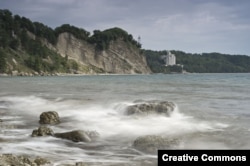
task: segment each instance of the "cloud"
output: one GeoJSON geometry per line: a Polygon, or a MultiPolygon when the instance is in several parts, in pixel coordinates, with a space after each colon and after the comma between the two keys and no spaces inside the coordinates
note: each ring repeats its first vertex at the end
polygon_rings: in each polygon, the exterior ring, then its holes
{"type": "Polygon", "coordinates": [[[250,13],[249,11],[250,1],[246,0],[241,0],[241,3],[233,0],[212,0],[208,1],[204,0],[157,0],[153,1],[149,0],[136,0],[132,1],[116,0],[24,0],[22,1],[16,0],[10,1],[1,1],[1,6],[9,9],[17,14],[23,15],[34,21],[39,21],[54,28],[62,24],[67,23],[83,28],[89,31],[97,29],[103,30],[109,28],[116,27],[120,27],[132,34],[136,38],[141,35],[143,47],[149,49],[163,50],[164,49],[177,49],[192,52],[210,52],[215,51],[219,52],[242,53],[250,54],[250,48],[244,46],[249,43],[250,33],[250,13]]]}

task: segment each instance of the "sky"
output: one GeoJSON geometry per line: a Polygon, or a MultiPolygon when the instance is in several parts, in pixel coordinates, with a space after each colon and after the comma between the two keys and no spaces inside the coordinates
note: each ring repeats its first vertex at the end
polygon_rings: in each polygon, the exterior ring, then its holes
{"type": "Polygon", "coordinates": [[[55,28],[63,24],[70,24],[86,30],[92,33],[95,30],[103,30],[115,27],[122,28],[130,34],[137,40],[140,35],[142,48],[159,51],[164,50],[178,50],[190,53],[203,53],[216,52],[228,54],[237,54],[250,55],[250,0],[0,0],[0,9],[9,9],[13,14],[17,14],[28,18],[32,21],[38,21],[52,28],[55,28]]]}

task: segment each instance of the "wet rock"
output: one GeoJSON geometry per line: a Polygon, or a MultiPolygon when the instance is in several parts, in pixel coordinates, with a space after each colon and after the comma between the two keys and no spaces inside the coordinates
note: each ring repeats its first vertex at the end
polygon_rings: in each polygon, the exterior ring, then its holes
{"type": "Polygon", "coordinates": [[[60,123],[60,119],[58,113],[54,111],[50,111],[48,112],[44,112],[40,115],[40,119],[39,123],[42,124],[56,124],[60,123]]]}
{"type": "Polygon", "coordinates": [[[34,160],[34,162],[29,156],[25,156],[19,155],[21,156],[16,156],[12,154],[3,154],[1,155],[0,156],[0,165],[3,166],[40,166],[51,163],[46,159],[42,158],[39,157],[34,160]]]}
{"type": "Polygon", "coordinates": [[[62,133],[55,133],[54,136],[58,138],[66,139],[70,140],[74,142],[90,142],[94,140],[99,137],[99,134],[97,132],[93,131],[87,131],[79,130],[75,130],[73,131],[62,133]]]}
{"type": "Polygon", "coordinates": [[[54,133],[52,129],[45,126],[40,126],[38,129],[34,130],[33,129],[32,136],[32,137],[43,136],[49,136],[47,135],[52,136],[54,135],[54,133]]]}
{"type": "Polygon", "coordinates": [[[88,166],[86,163],[82,162],[78,162],[74,165],[77,166],[88,166]]]}
{"type": "Polygon", "coordinates": [[[41,165],[50,164],[50,163],[47,159],[39,157],[38,157],[34,160],[34,164],[35,163],[39,166],[41,165]]]}
{"type": "Polygon", "coordinates": [[[64,164],[60,166],[90,166],[86,163],[82,162],[77,162],[74,164],[64,164]]]}
{"type": "Polygon", "coordinates": [[[9,107],[12,103],[13,102],[8,101],[0,100],[0,107],[1,105],[4,109],[5,108],[9,107]]]}
{"type": "Polygon", "coordinates": [[[13,166],[36,166],[38,165],[33,162],[32,161],[32,160],[25,156],[16,156],[12,154],[3,154],[1,155],[0,156],[0,165],[13,166]]]}
{"type": "Polygon", "coordinates": [[[176,105],[172,102],[166,101],[162,101],[154,100],[152,101],[140,102],[130,106],[127,108],[126,113],[128,115],[141,115],[158,114],[163,114],[167,116],[170,116],[172,112],[173,112],[176,107],[176,105]]]}
{"type": "Polygon", "coordinates": [[[5,142],[6,142],[6,140],[2,138],[0,138],[0,143],[5,142]]]}
{"type": "Polygon", "coordinates": [[[153,135],[146,135],[148,136],[143,136],[139,137],[134,141],[133,146],[136,149],[143,152],[152,154],[156,154],[158,149],[171,149],[177,146],[179,142],[179,139],[167,138],[161,136],[153,135]]]}

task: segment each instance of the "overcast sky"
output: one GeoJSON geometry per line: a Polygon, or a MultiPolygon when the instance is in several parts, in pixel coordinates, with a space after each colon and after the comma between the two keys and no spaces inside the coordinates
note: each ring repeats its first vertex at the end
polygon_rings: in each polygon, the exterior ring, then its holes
{"type": "Polygon", "coordinates": [[[14,14],[27,17],[33,21],[38,21],[53,28],[66,23],[82,28],[90,32],[96,29],[102,30],[114,27],[119,27],[125,30],[136,39],[140,36],[143,49],[160,50],[179,50],[192,53],[213,52],[250,55],[250,0],[0,0],[0,7],[3,9],[8,9],[14,14]]]}

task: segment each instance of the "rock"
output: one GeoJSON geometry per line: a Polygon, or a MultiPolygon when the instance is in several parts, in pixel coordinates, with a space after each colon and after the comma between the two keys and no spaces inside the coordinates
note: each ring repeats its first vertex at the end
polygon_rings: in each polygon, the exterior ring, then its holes
{"type": "Polygon", "coordinates": [[[1,155],[0,156],[0,165],[9,166],[9,165],[12,166],[38,166],[33,162],[27,157],[25,156],[15,156],[11,154],[3,154],[1,155]]]}
{"type": "Polygon", "coordinates": [[[38,166],[48,164],[50,163],[48,160],[40,157],[38,157],[34,160],[34,164],[35,162],[38,166]]]}
{"type": "Polygon", "coordinates": [[[146,135],[148,136],[143,136],[139,137],[134,141],[133,146],[136,149],[143,152],[147,153],[151,153],[156,154],[158,149],[169,149],[173,148],[179,143],[178,139],[169,138],[165,138],[161,136],[153,135],[146,135]]]}
{"type": "Polygon", "coordinates": [[[2,138],[0,138],[0,143],[5,142],[6,142],[6,140],[2,138]]]}
{"type": "Polygon", "coordinates": [[[60,123],[60,119],[58,113],[54,111],[50,111],[48,112],[44,112],[40,115],[40,119],[39,123],[42,124],[56,124],[60,123]]]}
{"type": "Polygon", "coordinates": [[[33,161],[29,156],[25,156],[19,155],[21,156],[16,156],[12,154],[4,154],[0,155],[0,165],[3,166],[39,166],[51,163],[46,159],[38,157],[33,161]]]}
{"type": "Polygon", "coordinates": [[[13,76],[17,76],[18,75],[18,71],[16,70],[15,70],[11,72],[12,77],[13,76]]]}
{"type": "Polygon", "coordinates": [[[45,126],[40,126],[37,130],[33,130],[32,135],[32,137],[43,136],[47,136],[48,135],[53,136],[54,134],[53,130],[45,126]]]}
{"type": "Polygon", "coordinates": [[[87,164],[83,162],[78,162],[74,165],[77,166],[87,166],[87,164]]]}
{"type": "Polygon", "coordinates": [[[4,76],[5,77],[9,75],[5,73],[4,73],[0,73],[0,77],[4,76]]]}
{"type": "Polygon", "coordinates": [[[34,75],[37,76],[40,74],[38,72],[34,72],[34,75]]]}
{"type": "Polygon", "coordinates": [[[141,115],[158,114],[163,114],[167,116],[171,116],[170,115],[174,110],[176,107],[176,105],[172,102],[166,101],[162,101],[152,100],[154,101],[140,102],[135,104],[128,107],[126,111],[126,114],[129,115],[141,115]]]}
{"type": "Polygon", "coordinates": [[[62,133],[55,133],[54,136],[58,138],[61,138],[70,140],[74,142],[90,142],[94,140],[99,137],[99,134],[97,132],[93,131],[87,131],[79,130],[75,130],[73,131],[62,133]]]}

